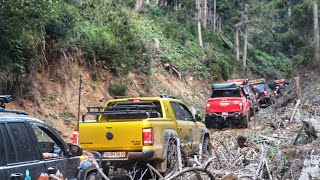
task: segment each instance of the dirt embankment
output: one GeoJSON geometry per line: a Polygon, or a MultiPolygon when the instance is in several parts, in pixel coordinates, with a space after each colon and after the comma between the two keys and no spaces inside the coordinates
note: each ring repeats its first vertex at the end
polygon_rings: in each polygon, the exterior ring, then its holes
{"type": "Polygon", "coordinates": [[[131,73],[124,77],[116,77],[110,74],[108,70],[101,68],[98,71],[97,79],[93,80],[88,69],[81,66],[78,62],[62,60],[55,67],[39,69],[34,78],[34,82],[36,86],[36,90],[32,92],[36,98],[36,108],[34,105],[34,101],[31,97],[29,100],[24,100],[14,97],[14,102],[7,105],[8,108],[25,110],[30,114],[52,125],[66,140],[70,142],[72,133],[77,121],[79,86],[79,81],[80,73],[83,77],[81,93],[80,118],[86,111],[86,107],[91,106],[101,106],[109,99],[113,99],[112,95],[108,92],[108,88],[111,84],[123,82],[127,85],[126,91],[128,97],[149,96],[158,96],[162,93],[175,96],[181,99],[189,105],[194,107],[202,112],[204,111],[205,102],[208,96],[211,87],[206,83],[195,79],[190,76],[181,79],[168,73],[162,66],[154,67],[150,76],[148,77],[143,74],[137,73],[131,73]]]}

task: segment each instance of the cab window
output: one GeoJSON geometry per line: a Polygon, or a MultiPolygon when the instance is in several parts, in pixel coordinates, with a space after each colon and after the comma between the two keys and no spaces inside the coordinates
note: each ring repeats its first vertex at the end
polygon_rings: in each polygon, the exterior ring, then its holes
{"type": "Polygon", "coordinates": [[[36,124],[32,124],[32,129],[34,130],[36,137],[37,138],[41,153],[42,153],[44,159],[52,158],[56,158],[62,156],[63,154],[62,148],[63,149],[61,142],[55,138],[51,131],[44,127],[40,126],[39,126],[36,124]],[[50,156],[46,156],[49,152],[50,156]]]}
{"type": "Polygon", "coordinates": [[[193,120],[193,116],[192,115],[189,111],[184,105],[177,102],[170,102],[171,105],[173,110],[176,117],[176,119],[181,120],[187,120],[191,121],[193,120]]]}
{"type": "Polygon", "coordinates": [[[33,143],[32,139],[28,131],[26,124],[22,122],[17,122],[13,123],[7,123],[7,128],[10,133],[11,137],[10,135],[11,142],[13,142],[16,153],[16,155],[18,162],[24,162],[38,160],[37,151],[38,150],[33,143]]]}

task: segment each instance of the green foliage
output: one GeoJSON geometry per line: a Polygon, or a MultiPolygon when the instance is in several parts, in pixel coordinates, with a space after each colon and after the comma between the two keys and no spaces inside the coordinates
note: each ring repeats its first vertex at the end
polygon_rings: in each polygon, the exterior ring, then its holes
{"type": "MultiPolygon", "coordinates": [[[[31,72],[33,67],[37,65],[39,57],[43,56],[41,49],[44,42],[50,45],[50,54],[47,58],[49,63],[55,61],[63,54],[81,53],[89,68],[93,79],[97,79],[99,72],[92,64],[103,64],[114,74],[118,76],[127,75],[129,71],[133,71],[146,74],[150,73],[150,63],[153,55],[154,45],[153,39],[158,39],[160,43],[160,61],[169,62],[182,73],[190,73],[197,77],[218,80],[227,79],[234,75],[243,75],[242,62],[235,60],[234,46],[235,24],[242,21],[246,4],[248,8],[249,24],[249,33],[248,66],[250,71],[264,77],[277,77],[280,71],[288,76],[292,75],[295,67],[312,65],[314,52],[309,40],[312,34],[312,1],[287,1],[283,0],[269,1],[248,0],[242,1],[235,1],[225,0],[217,1],[217,10],[223,21],[222,33],[213,33],[210,27],[202,28],[204,47],[199,47],[197,20],[195,16],[197,10],[193,0],[180,0],[181,8],[177,9],[174,1],[168,1],[167,6],[158,6],[152,1],[148,4],[143,4],[144,11],[140,13],[134,12],[135,0],[121,0],[117,1],[105,0],[46,0],[39,2],[26,0],[22,1],[6,1],[0,2],[0,60],[0,90],[9,93],[19,89],[19,93],[32,91],[32,82],[22,83],[31,72]],[[13,87],[24,85],[28,88],[23,89],[13,87]],[[292,12],[289,16],[289,5],[292,12]]],[[[125,94],[125,89],[119,84],[108,88],[111,93],[118,93],[117,90],[122,90],[121,94],[125,94]]],[[[207,3],[212,10],[213,0],[207,3]]],[[[239,46],[243,46],[243,37],[239,46]]],[[[241,27],[240,31],[244,32],[244,27],[241,27]]]]}
{"type": "Polygon", "coordinates": [[[119,82],[121,83],[117,83],[111,84],[108,86],[108,91],[111,95],[116,96],[125,96],[126,94],[127,88],[126,84],[119,82]]]}

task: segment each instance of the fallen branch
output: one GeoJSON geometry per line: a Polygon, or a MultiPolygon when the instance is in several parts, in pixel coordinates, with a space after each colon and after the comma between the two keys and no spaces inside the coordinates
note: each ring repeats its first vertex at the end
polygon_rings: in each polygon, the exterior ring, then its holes
{"type": "Polygon", "coordinates": [[[209,176],[211,180],[215,180],[214,175],[209,171],[207,169],[210,164],[213,160],[213,158],[210,158],[206,163],[199,167],[190,167],[186,168],[167,178],[166,180],[171,180],[175,179],[183,174],[187,172],[194,171],[200,171],[204,172],[209,176]]]}
{"type": "Polygon", "coordinates": [[[289,122],[292,122],[293,119],[299,105],[301,101],[302,100],[298,99],[294,109],[293,111],[289,122]]]}
{"type": "Polygon", "coordinates": [[[148,163],[145,165],[151,170],[159,177],[161,178],[159,179],[161,179],[165,178],[161,175],[159,171],[158,171],[148,163]]]}

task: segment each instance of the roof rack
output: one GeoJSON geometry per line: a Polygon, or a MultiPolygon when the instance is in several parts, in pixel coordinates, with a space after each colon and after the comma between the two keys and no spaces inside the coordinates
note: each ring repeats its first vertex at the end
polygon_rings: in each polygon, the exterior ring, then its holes
{"type": "Polygon", "coordinates": [[[10,95],[0,95],[0,112],[7,113],[14,113],[19,114],[28,115],[28,113],[24,111],[18,110],[5,109],[5,103],[10,103],[12,100],[12,96],[10,95]]]}
{"type": "Polygon", "coordinates": [[[161,95],[160,93],[160,98],[169,98],[176,99],[176,97],[171,95],[168,95],[164,93],[162,93],[161,95]]]}
{"type": "Polygon", "coordinates": [[[12,113],[19,114],[28,115],[28,113],[24,111],[18,110],[5,109],[1,107],[0,108],[0,112],[7,113],[12,113]]]}
{"type": "Polygon", "coordinates": [[[248,82],[249,85],[253,85],[266,83],[266,80],[263,78],[259,79],[251,80],[248,82]]]}

